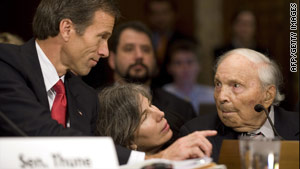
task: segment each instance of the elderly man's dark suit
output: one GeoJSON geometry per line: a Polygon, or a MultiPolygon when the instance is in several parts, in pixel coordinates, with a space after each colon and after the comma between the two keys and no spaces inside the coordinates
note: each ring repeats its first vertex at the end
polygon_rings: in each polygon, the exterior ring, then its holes
{"type": "MultiPolygon", "coordinates": [[[[47,94],[41,69],[39,62],[34,39],[32,39],[24,45],[20,46],[0,44],[0,110],[11,120],[29,136],[89,136],[94,134],[96,129],[96,123],[99,105],[96,92],[85,84],[80,78],[69,72],[65,75],[65,85],[68,105],[67,110],[67,117],[70,123],[70,128],[65,128],[54,120],[51,117],[47,95],[47,94]]],[[[18,136],[18,133],[2,119],[0,119],[0,136],[18,136]]],[[[129,150],[118,147],[118,152],[120,163],[126,163],[130,154],[129,150]]]]}
{"type": "MultiPolygon", "coordinates": [[[[241,133],[236,132],[230,128],[225,126],[221,121],[216,112],[215,114],[211,114],[200,116],[190,121],[181,127],[179,135],[184,136],[195,131],[205,130],[209,129],[210,130],[217,130],[218,134],[216,136],[208,138],[213,146],[213,150],[212,157],[217,163],[219,155],[221,146],[224,139],[237,139],[241,133]]],[[[299,140],[299,113],[295,112],[290,112],[278,107],[274,107],[274,117],[275,123],[274,121],[275,128],[278,132],[285,140],[299,140]]]]}

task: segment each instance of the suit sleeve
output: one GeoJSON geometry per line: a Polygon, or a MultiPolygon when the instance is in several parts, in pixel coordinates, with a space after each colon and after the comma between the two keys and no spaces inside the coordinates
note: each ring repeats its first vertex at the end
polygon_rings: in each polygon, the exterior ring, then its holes
{"type": "Polygon", "coordinates": [[[187,112],[188,116],[186,121],[184,122],[187,122],[191,120],[196,117],[197,117],[194,109],[190,103],[187,103],[187,112]]]}

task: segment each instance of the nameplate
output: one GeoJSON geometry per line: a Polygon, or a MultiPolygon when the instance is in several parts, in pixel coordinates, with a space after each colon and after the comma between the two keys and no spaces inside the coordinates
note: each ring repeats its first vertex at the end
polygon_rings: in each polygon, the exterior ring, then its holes
{"type": "Polygon", "coordinates": [[[119,165],[113,141],[110,137],[27,137],[22,138],[10,137],[0,138],[0,168],[11,169],[47,169],[45,168],[54,169],[103,169],[117,169],[119,165]]]}

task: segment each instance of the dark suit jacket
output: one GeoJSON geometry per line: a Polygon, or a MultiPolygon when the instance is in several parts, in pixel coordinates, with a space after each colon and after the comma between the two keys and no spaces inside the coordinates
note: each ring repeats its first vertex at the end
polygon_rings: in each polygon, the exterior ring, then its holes
{"type": "MultiPolygon", "coordinates": [[[[204,130],[217,130],[218,134],[216,136],[208,138],[213,146],[213,150],[212,157],[215,162],[217,162],[219,155],[221,146],[224,139],[237,139],[240,133],[236,132],[230,128],[225,126],[221,121],[216,113],[211,114],[200,116],[190,121],[181,127],[179,135],[184,136],[195,131],[204,130]]],[[[278,107],[274,107],[274,117],[275,123],[274,121],[275,128],[282,137],[287,140],[299,140],[299,113],[295,112],[290,112],[278,107]]]]}
{"type": "MultiPolygon", "coordinates": [[[[94,135],[96,128],[96,122],[98,114],[99,104],[97,96],[95,91],[84,83],[80,78],[69,72],[65,75],[65,85],[68,105],[67,112],[68,119],[70,120],[70,128],[65,128],[50,117],[51,116],[45,85],[38,58],[34,38],[22,46],[0,44],[0,110],[11,120],[29,136],[89,136],[94,135]]],[[[0,136],[18,136],[14,129],[1,119],[0,120],[0,136]]],[[[117,150],[120,149],[122,156],[125,156],[120,163],[126,163],[130,154],[129,150],[120,148],[117,145],[117,150]]]]}

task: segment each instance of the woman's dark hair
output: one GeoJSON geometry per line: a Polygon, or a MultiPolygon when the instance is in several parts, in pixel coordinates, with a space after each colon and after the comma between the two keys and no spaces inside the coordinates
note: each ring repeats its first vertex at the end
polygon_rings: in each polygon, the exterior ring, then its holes
{"type": "Polygon", "coordinates": [[[116,84],[113,86],[105,88],[100,92],[98,96],[100,105],[99,117],[97,121],[97,135],[104,136],[109,136],[113,139],[116,144],[126,147],[130,148],[130,146],[133,142],[134,138],[134,134],[139,126],[142,112],[141,108],[141,104],[140,95],[144,96],[151,102],[151,96],[148,90],[143,87],[144,86],[133,84],[116,84]]]}
{"type": "Polygon", "coordinates": [[[101,10],[110,14],[117,19],[121,15],[114,0],[42,0],[39,5],[36,11],[33,21],[33,33],[36,38],[42,40],[46,39],[49,37],[55,37],[59,32],[59,27],[60,21],[67,18],[71,20],[75,25],[76,30],[80,36],[82,35],[87,27],[92,24],[93,18],[96,11],[101,10]]]}

